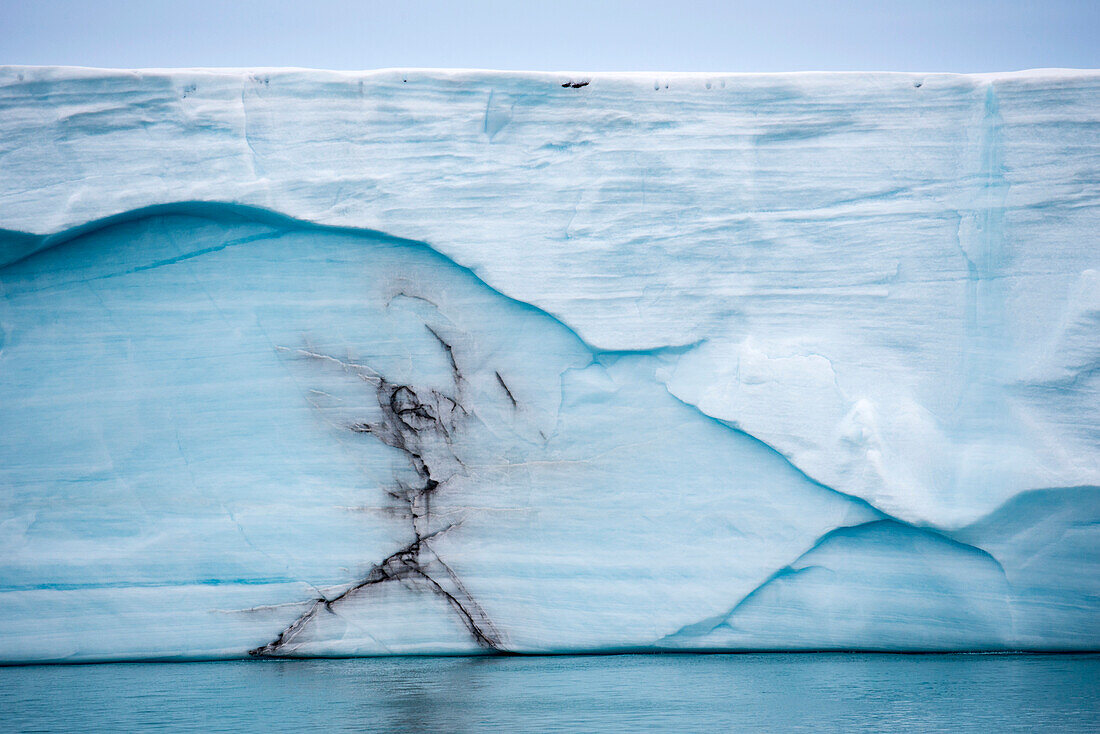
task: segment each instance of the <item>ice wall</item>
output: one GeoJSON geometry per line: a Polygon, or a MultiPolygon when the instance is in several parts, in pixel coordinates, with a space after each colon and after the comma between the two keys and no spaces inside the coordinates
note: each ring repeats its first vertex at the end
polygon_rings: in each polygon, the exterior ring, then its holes
{"type": "Polygon", "coordinates": [[[878,74],[724,75],[561,75],[399,70],[358,74],[291,70],[139,72],[6,67],[0,82],[0,484],[0,659],[11,661],[426,652],[657,649],[1082,649],[1100,644],[1100,494],[1098,213],[1100,73],[1055,71],[979,76],[878,74]]]}

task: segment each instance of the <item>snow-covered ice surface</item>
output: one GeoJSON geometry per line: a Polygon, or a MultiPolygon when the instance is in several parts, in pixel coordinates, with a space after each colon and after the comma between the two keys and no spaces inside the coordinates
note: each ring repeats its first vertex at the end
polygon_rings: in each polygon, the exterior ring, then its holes
{"type": "Polygon", "coordinates": [[[643,649],[1084,649],[1100,645],[1100,72],[1050,70],[998,75],[889,74],[677,75],[401,71],[115,71],[5,67],[0,75],[0,661],[514,651],[547,652],[643,649]]]}

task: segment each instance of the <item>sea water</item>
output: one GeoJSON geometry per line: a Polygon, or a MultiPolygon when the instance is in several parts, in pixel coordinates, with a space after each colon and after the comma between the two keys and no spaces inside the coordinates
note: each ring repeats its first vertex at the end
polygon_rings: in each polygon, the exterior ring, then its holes
{"type": "Polygon", "coordinates": [[[909,655],[828,653],[824,654],[657,655],[522,657],[427,657],[8,667],[0,669],[0,729],[7,731],[479,731],[893,731],[993,732],[1045,730],[1067,732],[1100,730],[1100,655],[909,655]]]}

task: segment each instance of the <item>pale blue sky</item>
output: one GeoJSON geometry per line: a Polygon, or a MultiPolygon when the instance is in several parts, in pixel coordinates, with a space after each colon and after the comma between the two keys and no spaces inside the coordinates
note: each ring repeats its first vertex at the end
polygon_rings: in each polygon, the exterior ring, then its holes
{"type": "Polygon", "coordinates": [[[552,70],[677,70],[746,71],[841,70],[984,71],[1044,67],[1100,67],[1100,0],[942,0],[901,2],[890,0],[645,1],[561,0],[557,2],[394,0],[284,2],[279,0],[0,0],[0,63],[61,64],[120,67],[221,66],[298,66],[352,69],[404,66],[464,67],[552,70]]]}

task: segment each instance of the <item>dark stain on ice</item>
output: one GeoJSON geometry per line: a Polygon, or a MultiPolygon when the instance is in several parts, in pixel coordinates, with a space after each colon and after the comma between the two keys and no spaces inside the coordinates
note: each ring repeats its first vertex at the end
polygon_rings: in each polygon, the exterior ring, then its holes
{"type": "Polygon", "coordinates": [[[495,371],[494,373],[498,382],[504,391],[514,408],[518,408],[518,404],[513,394],[498,371],[495,371]]]}
{"type": "Polygon", "coordinates": [[[440,344],[444,350],[451,366],[456,387],[463,378],[454,357],[452,345],[443,339],[438,332],[429,325],[425,324],[425,328],[431,333],[440,344]]]}
{"type": "MultiPolygon", "coordinates": [[[[393,581],[438,595],[448,603],[478,645],[491,651],[504,652],[502,637],[491,620],[454,571],[432,548],[431,542],[459,525],[453,522],[433,530],[430,498],[454,476],[436,476],[424,457],[432,445],[449,447],[451,436],[468,413],[461,404],[462,376],[451,346],[434,328],[424,325],[439,342],[451,364],[455,394],[451,396],[434,389],[419,391],[411,385],[393,383],[366,365],[306,350],[298,350],[298,354],[318,361],[337,362],[364,382],[373,385],[381,417],[377,422],[353,422],[345,426],[352,433],[368,434],[403,453],[416,476],[412,484],[399,480],[387,493],[410,519],[413,539],[406,545],[370,568],[364,577],[333,597],[317,596],[309,608],[268,643],[249,651],[249,655],[257,657],[278,657],[294,654],[291,646],[304,630],[322,613],[336,614],[336,607],[367,592],[373,587],[393,581]]],[[[452,452],[450,457],[461,467],[462,463],[452,452]]]]}
{"type": "Polygon", "coordinates": [[[373,566],[363,579],[332,598],[319,597],[314,600],[309,609],[288,626],[272,641],[249,651],[252,657],[278,657],[286,654],[285,648],[322,612],[336,614],[335,607],[366,592],[372,587],[392,581],[398,581],[414,587],[424,588],[444,598],[455,611],[477,643],[490,650],[501,651],[499,635],[484,612],[461,583],[454,571],[431,550],[428,542],[442,535],[455,526],[448,525],[432,533],[417,537],[410,543],[373,566]],[[442,568],[442,582],[430,570],[434,564],[442,568]],[[445,588],[444,583],[450,586],[451,590],[445,588]]]}

